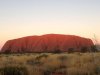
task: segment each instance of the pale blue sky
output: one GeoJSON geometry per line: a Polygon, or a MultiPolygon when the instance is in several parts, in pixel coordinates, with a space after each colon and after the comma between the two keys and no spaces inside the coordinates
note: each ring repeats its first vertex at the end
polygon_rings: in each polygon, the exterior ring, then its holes
{"type": "Polygon", "coordinates": [[[94,33],[99,41],[100,39],[100,34],[99,36],[100,30],[100,0],[0,0],[0,49],[2,46],[7,40],[21,37],[25,36],[36,35],[47,34],[51,33],[62,34],[66,34],[77,35],[90,38],[93,38],[94,33]]]}

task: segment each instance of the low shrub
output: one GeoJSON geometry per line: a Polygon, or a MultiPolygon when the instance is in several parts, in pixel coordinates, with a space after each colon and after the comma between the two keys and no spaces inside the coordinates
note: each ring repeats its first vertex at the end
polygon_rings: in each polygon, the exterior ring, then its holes
{"type": "Polygon", "coordinates": [[[0,74],[3,75],[28,75],[28,72],[26,68],[25,67],[21,67],[13,66],[15,67],[7,66],[0,69],[0,74]]]}
{"type": "Polygon", "coordinates": [[[74,52],[74,48],[69,48],[68,51],[68,53],[73,53],[74,52]]]}
{"type": "Polygon", "coordinates": [[[93,52],[97,52],[98,50],[94,44],[92,47],[91,45],[91,51],[93,52]]]}
{"type": "Polygon", "coordinates": [[[81,50],[82,53],[88,52],[88,48],[86,47],[82,47],[81,50]]]}

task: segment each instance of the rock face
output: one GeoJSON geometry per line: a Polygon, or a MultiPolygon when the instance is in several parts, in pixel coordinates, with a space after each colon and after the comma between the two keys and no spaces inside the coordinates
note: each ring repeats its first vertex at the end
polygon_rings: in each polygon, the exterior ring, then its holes
{"type": "Polygon", "coordinates": [[[70,49],[68,48],[72,48],[76,51],[80,51],[82,47],[85,47],[90,48],[90,46],[94,45],[91,39],[81,37],[72,35],[68,35],[52,34],[46,34],[48,35],[36,36],[30,36],[16,39],[7,41],[3,47],[1,51],[2,52],[53,52],[57,50],[60,50],[62,52],[66,52],[70,49]]]}

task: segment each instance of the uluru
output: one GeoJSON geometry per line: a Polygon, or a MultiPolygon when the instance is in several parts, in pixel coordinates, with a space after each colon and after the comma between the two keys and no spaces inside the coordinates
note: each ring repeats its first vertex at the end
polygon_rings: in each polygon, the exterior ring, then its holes
{"type": "Polygon", "coordinates": [[[76,51],[80,51],[81,49],[81,48],[85,47],[89,48],[94,45],[91,39],[78,36],[72,35],[56,34],[45,34],[47,35],[36,36],[38,35],[34,36],[30,36],[19,38],[18,39],[8,40],[3,47],[2,46],[1,52],[55,52],[56,50],[60,50],[62,52],[66,52],[71,48],[72,48],[76,51]]]}

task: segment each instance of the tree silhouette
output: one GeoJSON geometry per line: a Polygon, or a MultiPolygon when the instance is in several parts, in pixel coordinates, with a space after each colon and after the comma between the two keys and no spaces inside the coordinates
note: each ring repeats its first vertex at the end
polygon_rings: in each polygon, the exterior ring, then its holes
{"type": "Polygon", "coordinates": [[[98,50],[94,44],[92,47],[91,45],[91,51],[93,52],[97,52],[98,50]]]}

